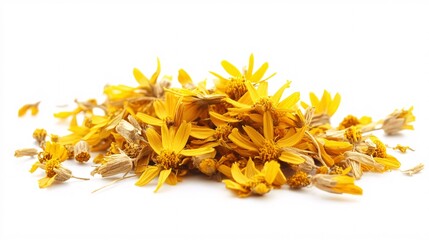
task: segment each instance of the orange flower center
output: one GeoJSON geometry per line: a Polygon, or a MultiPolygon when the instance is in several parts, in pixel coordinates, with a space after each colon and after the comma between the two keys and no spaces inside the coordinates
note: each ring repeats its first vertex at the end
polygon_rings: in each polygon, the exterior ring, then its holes
{"type": "Polygon", "coordinates": [[[231,79],[226,87],[225,92],[231,99],[236,100],[240,99],[247,91],[247,89],[245,85],[245,78],[243,77],[239,78],[231,78],[231,79]]]}
{"type": "Polygon", "coordinates": [[[167,150],[163,150],[160,155],[159,154],[156,158],[156,163],[161,166],[165,169],[176,168],[178,168],[180,164],[180,160],[179,155],[172,151],[167,150]]]}
{"type": "Polygon", "coordinates": [[[280,149],[275,145],[273,141],[265,140],[265,141],[264,145],[260,148],[259,149],[259,156],[262,161],[265,162],[272,160],[277,160],[280,155],[280,149]]]}

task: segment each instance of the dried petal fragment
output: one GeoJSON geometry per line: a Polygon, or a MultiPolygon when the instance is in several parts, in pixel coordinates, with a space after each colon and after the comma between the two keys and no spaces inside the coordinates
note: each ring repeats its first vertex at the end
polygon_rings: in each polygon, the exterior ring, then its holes
{"type": "Polygon", "coordinates": [[[17,157],[21,157],[28,156],[32,157],[38,154],[38,150],[34,148],[22,148],[24,149],[20,149],[16,150],[14,156],[17,157]]]}
{"type": "Polygon", "coordinates": [[[418,173],[424,169],[424,165],[425,164],[421,163],[419,164],[414,167],[413,168],[401,171],[402,172],[405,174],[409,175],[410,176],[414,175],[414,174],[418,173]]]}
{"type": "Polygon", "coordinates": [[[27,111],[31,111],[31,115],[33,116],[37,115],[39,111],[38,106],[41,103],[39,102],[35,102],[37,103],[27,104],[23,105],[19,110],[18,112],[18,116],[20,117],[24,116],[27,112],[27,111]]]}

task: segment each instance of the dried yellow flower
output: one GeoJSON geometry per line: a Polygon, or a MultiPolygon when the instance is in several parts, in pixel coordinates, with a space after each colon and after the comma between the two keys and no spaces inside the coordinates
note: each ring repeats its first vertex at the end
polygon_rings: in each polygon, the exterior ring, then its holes
{"type": "Polygon", "coordinates": [[[47,135],[47,131],[44,129],[35,129],[35,131],[33,133],[33,138],[37,141],[39,145],[45,142],[46,137],[47,135]]]}
{"type": "Polygon", "coordinates": [[[338,128],[339,129],[346,129],[352,126],[356,126],[356,125],[360,124],[360,123],[359,119],[355,116],[351,115],[348,115],[343,119],[338,128]]]}
{"type": "Polygon", "coordinates": [[[307,186],[311,184],[310,178],[307,174],[307,173],[300,171],[296,171],[292,176],[287,179],[287,183],[291,189],[299,189],[307,186]]]}
{"type": "Polygon", "coordinates": [[[90,148],[89,144],[85,141],[80,141],[74,145],[74,152],[73,150],[75,160],[76,160],[79,162],[85,162],[89,160],[91,156],[90,155],[90,148]]]}
{"type": "Polygon", "coordinates": [[[413,111],[413,107],[409,108],[411,109],[406,110],[402,109],[403,110],[396,110],[387,117],[384,121],[382,127],[386,134],[391,135],[395,134],[404,129],[413,130],[414,128],[410,123],[414,121],[415,121],[415,117],[412,112],[413,111]]]}
{"type": "Polygon", "coordinates": [[[132,170],[134,165],[133,160],[124,153],[123,152],[119,154],[116,154],[104,157],[104,163],[94,169],[91,173],[92,176],[96,175],[94,174],[99,174],[103,177],[108,177],[113,176],[119,174],[126,174],[132,170]]]}
{"type": "Polygon", "coordinates": [[[231,172],[233,180],[223,180],[227,188],[232,190],[237,193],[241,197],[247,197],[252,193],[258,195],[263,195],[269,192],[273,188],[276,179],[278,175],[282,175],[280,168],[280,164],[275,161],[266,162],[262,170],[258,170],[251,159],[249,159],[246,166],[244,175],[241,170],[240,170],[237,163],[232,164],[231,172]]]}

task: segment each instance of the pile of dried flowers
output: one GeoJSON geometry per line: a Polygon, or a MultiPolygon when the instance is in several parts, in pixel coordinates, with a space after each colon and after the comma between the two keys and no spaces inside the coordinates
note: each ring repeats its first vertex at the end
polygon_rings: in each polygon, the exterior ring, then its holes
{"type": "MultiPolygon", "coordinates": [[[[352,115],[347,116],[338,126],[331,126],[330,119],[339,106],[341,97],[338,93],[332,97],[326,90],[320,98],[310,92],[310,104],[300,101],[300,93],[296,92],[283,96],[286,89],[290,87],[291,82],[287,81],[272,95],[268,94],[268,80],[276,74],[265,77],[268,67],[267,62],[254,71],[254,58],[251,54],[247,68],[242,71],[227,61],[220,62],[229,76],[210,72],[216,77],[214,89],[207,89],[205,80],[196,84],[185,70],[179,69],[178,80],[183,88],[171,88],[171,77],[160,78],[160,63],[150,79],[137,69],[133,72],[138,85],[134,87],[123,85],[108,85],[103,89],[107,99],[101,104],[93,99],[78,103],[73,111],[55,113],[55,118],[70,119],[70,134],[65,136],[49,135],[45,129],[36,129],[32,135],[42,150],[31,148],[17,150],[14,156],[38,156],[30,172],[43,169],[47,175],[39,181],[39,188],[47,188],[55,182],[63,182],[73,177],[72,172],[61,164],[70,158],[85,164],[94,152],[93,162],[98,166],[92,169],[91,175],[100,175],[104,178],[120,175],[120,179],[136,177],[135,185],[144,186],[158,177],[157,192],[164,183],[175,185],[189,174],[204,174],[216,180],[221,180],[230,189],[243,198],[252,194],[262,195],[286,185],[293,190],[313,185],[322,190],[334,193],[362,194],[362,189],[353,183],[368,171],[382,173],[400,167],[400,162],[386,151],[386,145],[372,133],[381,129],[389,136],[405,129],[414,129],[410,123],[416,120],[411,110],[396,110],[381,121],[374,121],[369,117],[358,118],[352,115]],[[95,107],[105,112],[102,116],[94,114],[95,107]],[[78,115],[83,115],[83,121],[78,123],[78,115]]],[[[24,105],[19,111],[19,117],[31,110],[33,115],[37,114],[39,103],[24,105]]],[[[403,172],[413,175],[424,168],[422,164],[403,172]]],[[[399,145],[393,148],[403,152],[413,149],[399,145]]]]}

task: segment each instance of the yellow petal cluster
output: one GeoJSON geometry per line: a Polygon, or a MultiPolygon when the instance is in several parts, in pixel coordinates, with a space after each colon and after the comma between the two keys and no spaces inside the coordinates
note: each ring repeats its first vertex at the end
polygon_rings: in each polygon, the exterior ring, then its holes
{"type": "MultiPolygon", "coordinates": [[[[233,64],[225,60],[220,63],[226,74],[210,72],[214,77],[214,88],[208,88],[206,81],[194,82],[190,74],[183,69],[179,69],[177,79],[182,88],[171,88],[173,78],[168,76],[160,78],[161,66],[158,58],[156,71],[149,78],[138,69],[133,70],[137,86],[117,85],[108,85],[104,87],[105,101],[101,103],[94,99],[76,102],[76,108],[54,114],[55,118],[70,119],[69,135],[60,136],[37,129],[33,135],[41,149],[31,172],[41,168],[47,175],[39,181],[39,186],[43,188],[75,177],[61,164],[69,158],[92,167],[91,175],[106,178],[113,177],[136,178],[135,185],[143,187],[157,178],[156,193],[164,183],[175,185],[188,174],[201,174],[224,183],[226,187],[242,198],[252,195],[263,195],[287,185],[292,189],[314,186],[322,190],[333,193],[362,194],[362,189],[355,185],[355,181],[361,178],[364,173],[369,171],[381,173],[399,168],[401,164],[396,158],[387,153],[387,146],[374,134],[381,129],[388,135],[393,135],[404,129],[413,130],[411,123],[415,120],[412,107],[407,110],[396,110],[385,118],[375,122],[368,115],[360,118],[350,115],[346,116],[336,128],[331,125],[331,118],[338,109],[341,99],[340,93],[332,95],[326,89],[319,98],[313,91],[309,95],[310,104],[301,100],[301,93],[290,91],[292,81],[277,79],[277,91],[270,95],[269,81],[276,73],[267,76],[268,62],[254,69],[254,57],[252,53],[246,67],[241,71],[233,64]],[[98,152],[91,165],[86,162],[94,152],[98,152]],[[100,115],[94,109],[102,110],[100,115]]],[[[24,105],[17,114],[22,117],[28,109],[37,114],[38,103],[24,105]]],[[[398,145],[397,149],[403,152],[411,148],[398,145]]],[[[35,156],[36,152],[32,152],[16,156],[35,156]]]]}

